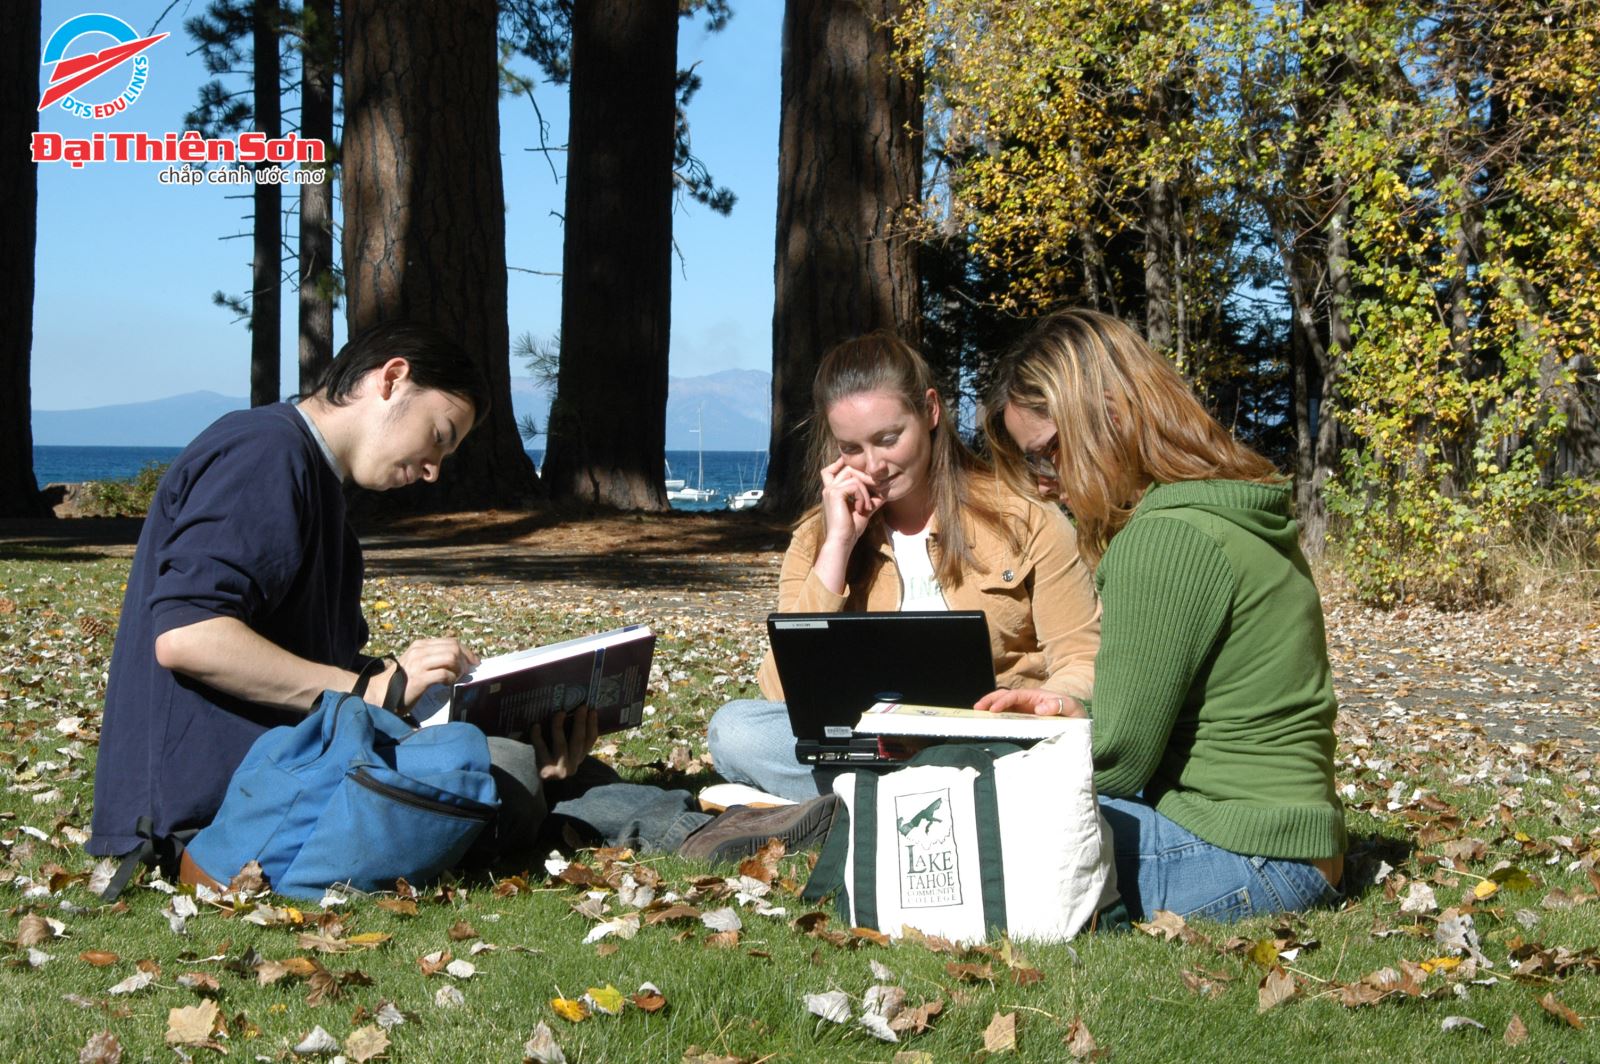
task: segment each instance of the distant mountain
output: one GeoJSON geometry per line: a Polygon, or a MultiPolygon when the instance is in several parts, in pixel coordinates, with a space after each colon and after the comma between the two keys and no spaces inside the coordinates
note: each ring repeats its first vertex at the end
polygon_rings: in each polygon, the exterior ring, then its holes
{"type": "MultiPolygon", "coordinates": [[[[209,391],[199,391],[161,399],[76,410],[33,410],[32,422],[35,445],[122,446],[183,446],[221,414],[249,406],[246,398],[225,396],[209,391]]],[[[693,450],[697,445],[695,429],[697,411],[702,412],[706,450],[765,450],[769,441],[770,409],[770,374],[753,370],[727,370],[703,376],[669,378],[666,443],[668,450],[693,450]]],[[[511,380],[513,407],[519,418],[530,414],[541,431],[545,427],[550,398],[528,378],[515,377],[511,380]]],[[[528,446],[543,448],[544,437],[536,437],[528,446]]]]}
{"type": "Polygon", "coordinates": [[[76,410],[34,410],[32,420],[34,445],[121,446],[154,447],[185,445],[206,426],[228,412],[249,407],[248,398],[224,396],[210,391],[198,391],[161,399],[76,410]]]}
{"type": "MultiPolygon", "coordinates": [[[[671,450],[694,450],[697,446],[695,431],[697,412],[703,419],[706,450],[766,450],[770,439],[771,374],[762,371],[735,369],[694,377],[670,377],[666,424],[666,449],[671,450]]],[[[545,428],[551,398],[529,378],[515,377],[511,381],[513,406],[518,418],[530,415],[541,432],[545,428]]],[[[543,449],[546,440],[540,435],[530,446],[543,449]]]]}

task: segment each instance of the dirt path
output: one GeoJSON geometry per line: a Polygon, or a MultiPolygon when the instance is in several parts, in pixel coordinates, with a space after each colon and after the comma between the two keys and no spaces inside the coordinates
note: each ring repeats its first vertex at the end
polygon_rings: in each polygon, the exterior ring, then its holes
{"type": "MultiPolygon", "coordinates": [[[[1583,604],[1514,606],[1458,615],[1419,609],[1384,612],[1363,608],[1329,580],[1324,602],[1336,685],[1345,713],[1378,726],[1402,727],[1417,740],[1469,747],[1471,737],[1487,738],[1517,751],[1600,761],[1600,618],[1583,604]]],[[[787,530],[747,514],[674,514],[599,518],[564,523],[546,515],[486,513],[412,520],[365,535],[369,574],[449,586],[464,583],[520,589],[532,609],[562,610],[603,604],[662,622],[749,629],[758,636],[762,619],[775,603],[777,574],[787,530]]],[[[130,556],[138,524],[126,521],[0,522],[0,556],[18,544],[62,557],[130,556]]]]}

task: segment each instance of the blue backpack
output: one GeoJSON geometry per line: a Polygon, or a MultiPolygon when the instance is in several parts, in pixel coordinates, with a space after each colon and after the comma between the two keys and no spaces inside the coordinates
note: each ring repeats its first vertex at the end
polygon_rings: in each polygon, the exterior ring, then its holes
{"type": "Polygon", "coordinates": [[[345,883],[364,891],[392,889],[397,878],[427,882],[459,861],[499,808],[485,733],[468,723],[450,723],[414,730],[393,713],[351,694],[327,691],[318,707],[300,724],[271,729],[257,739],[234,774],[216,818],[188,842],[185,855],[214,880],[225,885],[249,861],[259,862],[273,892],[318,900],[331,884],[345,883]]]}

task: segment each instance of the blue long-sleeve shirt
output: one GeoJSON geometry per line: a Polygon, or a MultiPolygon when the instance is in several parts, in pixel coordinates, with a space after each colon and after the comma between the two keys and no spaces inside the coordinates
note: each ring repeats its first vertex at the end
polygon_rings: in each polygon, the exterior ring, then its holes
{"type": "Polygon", "coordinates": [[[115,856],[138,846],[135,827],[140,816],[151,816],[157,836],[208,823],[219,806],[232,773],[258,735],[271,726],[294,723],[300,716],[238,699],[159,665],[155,655],[155,638],[167,631],[215,617],[233,617],[291,654],[323,664],[352,667],[369,634],[359,608],[363,565],[358,541],[347,523],[342,486],[301,415],[287,403],[228,414],[209,427],[186,448],[163,477],[141,532],[127,587],[112,656],[95,781],[90,853],[115,856]]]}

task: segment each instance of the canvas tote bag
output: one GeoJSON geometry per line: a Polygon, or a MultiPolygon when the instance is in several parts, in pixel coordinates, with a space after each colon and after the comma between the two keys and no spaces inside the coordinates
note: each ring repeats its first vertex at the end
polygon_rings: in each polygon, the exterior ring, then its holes
{"type": "Polygon", "coordinates": [[[1074,720],[1065,732],[1025,750],[1005,744],[947,744],[922,750],[909,767],[880,775],[864,772],[841,774],[833,784],[843,803],[804,895],[813,901],[834,893],[843,920],[898,936],[907,927],[968,943],[998,935],[1044,942],[1069,939],[1118,899],[1110,830],[1098,808],[1090,756],[1090,722],[1074,720]]]}

